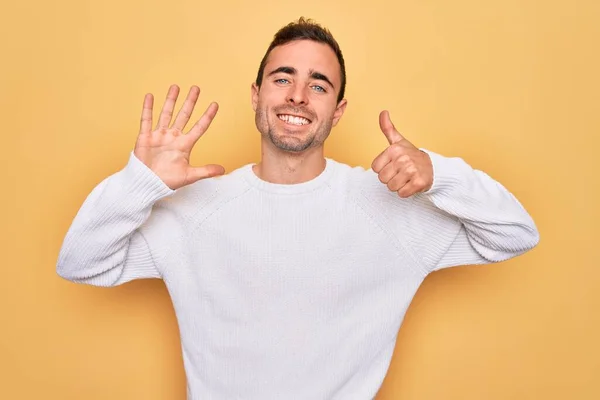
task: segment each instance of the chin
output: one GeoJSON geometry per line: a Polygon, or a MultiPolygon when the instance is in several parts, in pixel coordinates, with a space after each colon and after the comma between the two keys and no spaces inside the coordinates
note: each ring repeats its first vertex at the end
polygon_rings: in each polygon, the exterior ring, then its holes
{"type": "Polygon", "coordinates": [[[298,134],[288,133],[283,133],[278,130],[270,130],[267,136],[269,140],[273,145],[279,149],[289,152],[298,153],[303,151],[313,146],[313,138],[303,138],[301,139],[293,136],[298,134]]]}

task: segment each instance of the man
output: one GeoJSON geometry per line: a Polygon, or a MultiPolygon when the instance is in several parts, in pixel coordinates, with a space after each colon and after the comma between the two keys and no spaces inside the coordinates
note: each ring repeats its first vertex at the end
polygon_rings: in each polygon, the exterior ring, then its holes
{"type": "Polygon", "coordinates": [[[213,102],[189,132],[183,133],[200,92],[192,87],[179,113],[172,118],[179,88],[171,87],[156,126],[152,128],[153,96],[145,96],[139,138],[125,168],[101,182],[85,201],[68,232],[58,259],[57,273],[69,281],[99,286],[116,286],[140,278],[162,278],[170,294],[179,323],[189,399],[373,399],[386,374],[403,317],[422,280],[433,271],[452,266],[499,262],[522,254],[537,245],[539,238],[534,222],[513,195],[486,174],[473,169],[460,158],[448,158],[428,150],[418,148],[396,130],[387,112],[380,113],[380,127],[390,144],[373,161],[372,170],[351,167],[323,156],[323,143],[344,113],[345,64],[337,43],[327,30],[303,18],[278,31],[262,62],[250,93],[262,144],[262,159],[225,174],[221,165],[189,166],[190,150],[208,128],[218,109],[213,102]]]}

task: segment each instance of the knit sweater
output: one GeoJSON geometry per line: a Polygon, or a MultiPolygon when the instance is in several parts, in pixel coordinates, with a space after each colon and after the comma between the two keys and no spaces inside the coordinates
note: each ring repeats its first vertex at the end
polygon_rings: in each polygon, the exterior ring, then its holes
{"type": "Polygon", "coordinates": [[[434,183],[429,191],[404,198],[386,188],[371,169],[352,167],[326,157],[326,167],[315,179],[299,184],[275,184],[259,179],[249,163],[225,175],[206,179],[173,191],[132,154],[124,168],[100,182],[85,200],[66,234],[57,262],[57,274],[72,282],[106,287],[124,284],[134,279],[153,278],[163,279],[173,304],[179,326],[188,399],[243,399],[362,400],[374,398],[387,373],[399,329],[413,296],[427,275],[441,268],[499,262],[522,254],[537,245],[540,236],[531,217],[508,190],[483,172],[472,168],[462,158],[449,158],[424,149],[431,157],[434,169],[434,183]]]}

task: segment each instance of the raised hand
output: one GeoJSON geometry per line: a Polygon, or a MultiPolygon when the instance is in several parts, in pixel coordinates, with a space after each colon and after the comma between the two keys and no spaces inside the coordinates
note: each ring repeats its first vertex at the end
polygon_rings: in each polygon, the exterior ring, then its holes
{"type": "Polygon", "coordinates": [[[196,104],[200,91],[196,85],[191,88],[185,101],[171,126],[174,107],[179,93],[178,85],[172,85],[169,90],[156,127],[152,131],[153,95],[149,94],[145,95],[140,125],[140,131],[135,145],[134,154],[139,159],[147,166],[168,186],[174,190],[202,179],[208,178],[224,174],[225,170],[223,166],[210,164],[199,167],[194,167],[189,164],[191,150],[200,137],[205,133],[217,113],[218,103],[211,103],[201,117],[194,125],[188,133],[184,134],[183,130],[188,122],[196,104]]]}
{"type": "Polygon", "coordinates": [[[416,147],[401,135],[394,126],[390,118],[388,111],[381,111],[379,118],[380,128],[388,140],[390,146],[374,159],[372,166],[373,171],[377,173],[380,181],[385,184],[392,191],[397,192],[400,197],[405,198],[417,193],[426,191],[430,189],[433,183],[433,167],[429,155],[416,147]]]}

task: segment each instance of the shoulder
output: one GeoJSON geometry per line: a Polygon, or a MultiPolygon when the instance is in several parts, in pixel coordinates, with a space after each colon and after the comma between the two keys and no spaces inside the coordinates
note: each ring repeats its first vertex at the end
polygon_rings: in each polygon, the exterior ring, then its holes
{"type": "Polygon", "coordinates": [[[435,207],[427,194],[421,193],[405,198],[400,197],[397,192],[390,190],[387,185],[380,181],[378,174],[369,167],[357,166],[351,166],[340,162],[334,161],[337,172],[333,185],[337,186],[336,190],[342,193],[351,201],[360,207],[369,217],[378,222],[382,227],[391,224],[402,229],[407,229],[418,226],[425,220],[429,219],[434,214],[444,213],[435,207]]]}
{"type": "Polygon", "coordinates": [[[351,165],[341,161],[331,158],[327,158],[327,161],[331,166],[334,171],[334,178],[330,185],[343,190],[351,190],[352,188],[361,187],[365,181],[370,179],[373,171],[360,165],[351,165]]]}
{"type": "Polygon", "coordinates": [[[399,197],[395,192],[391,192],[385,184],[380,181],[378,175],[371,168],[360,165],[351,165],[338,161],[330,159],[336,170],[335,179],[333,184],[338,189],[345,192],[350,196],[359,200],[365,200],[382,201],[386,202],[391,201],[395,203],[402,202],[406,202],[406,200],[399,197]]]}

